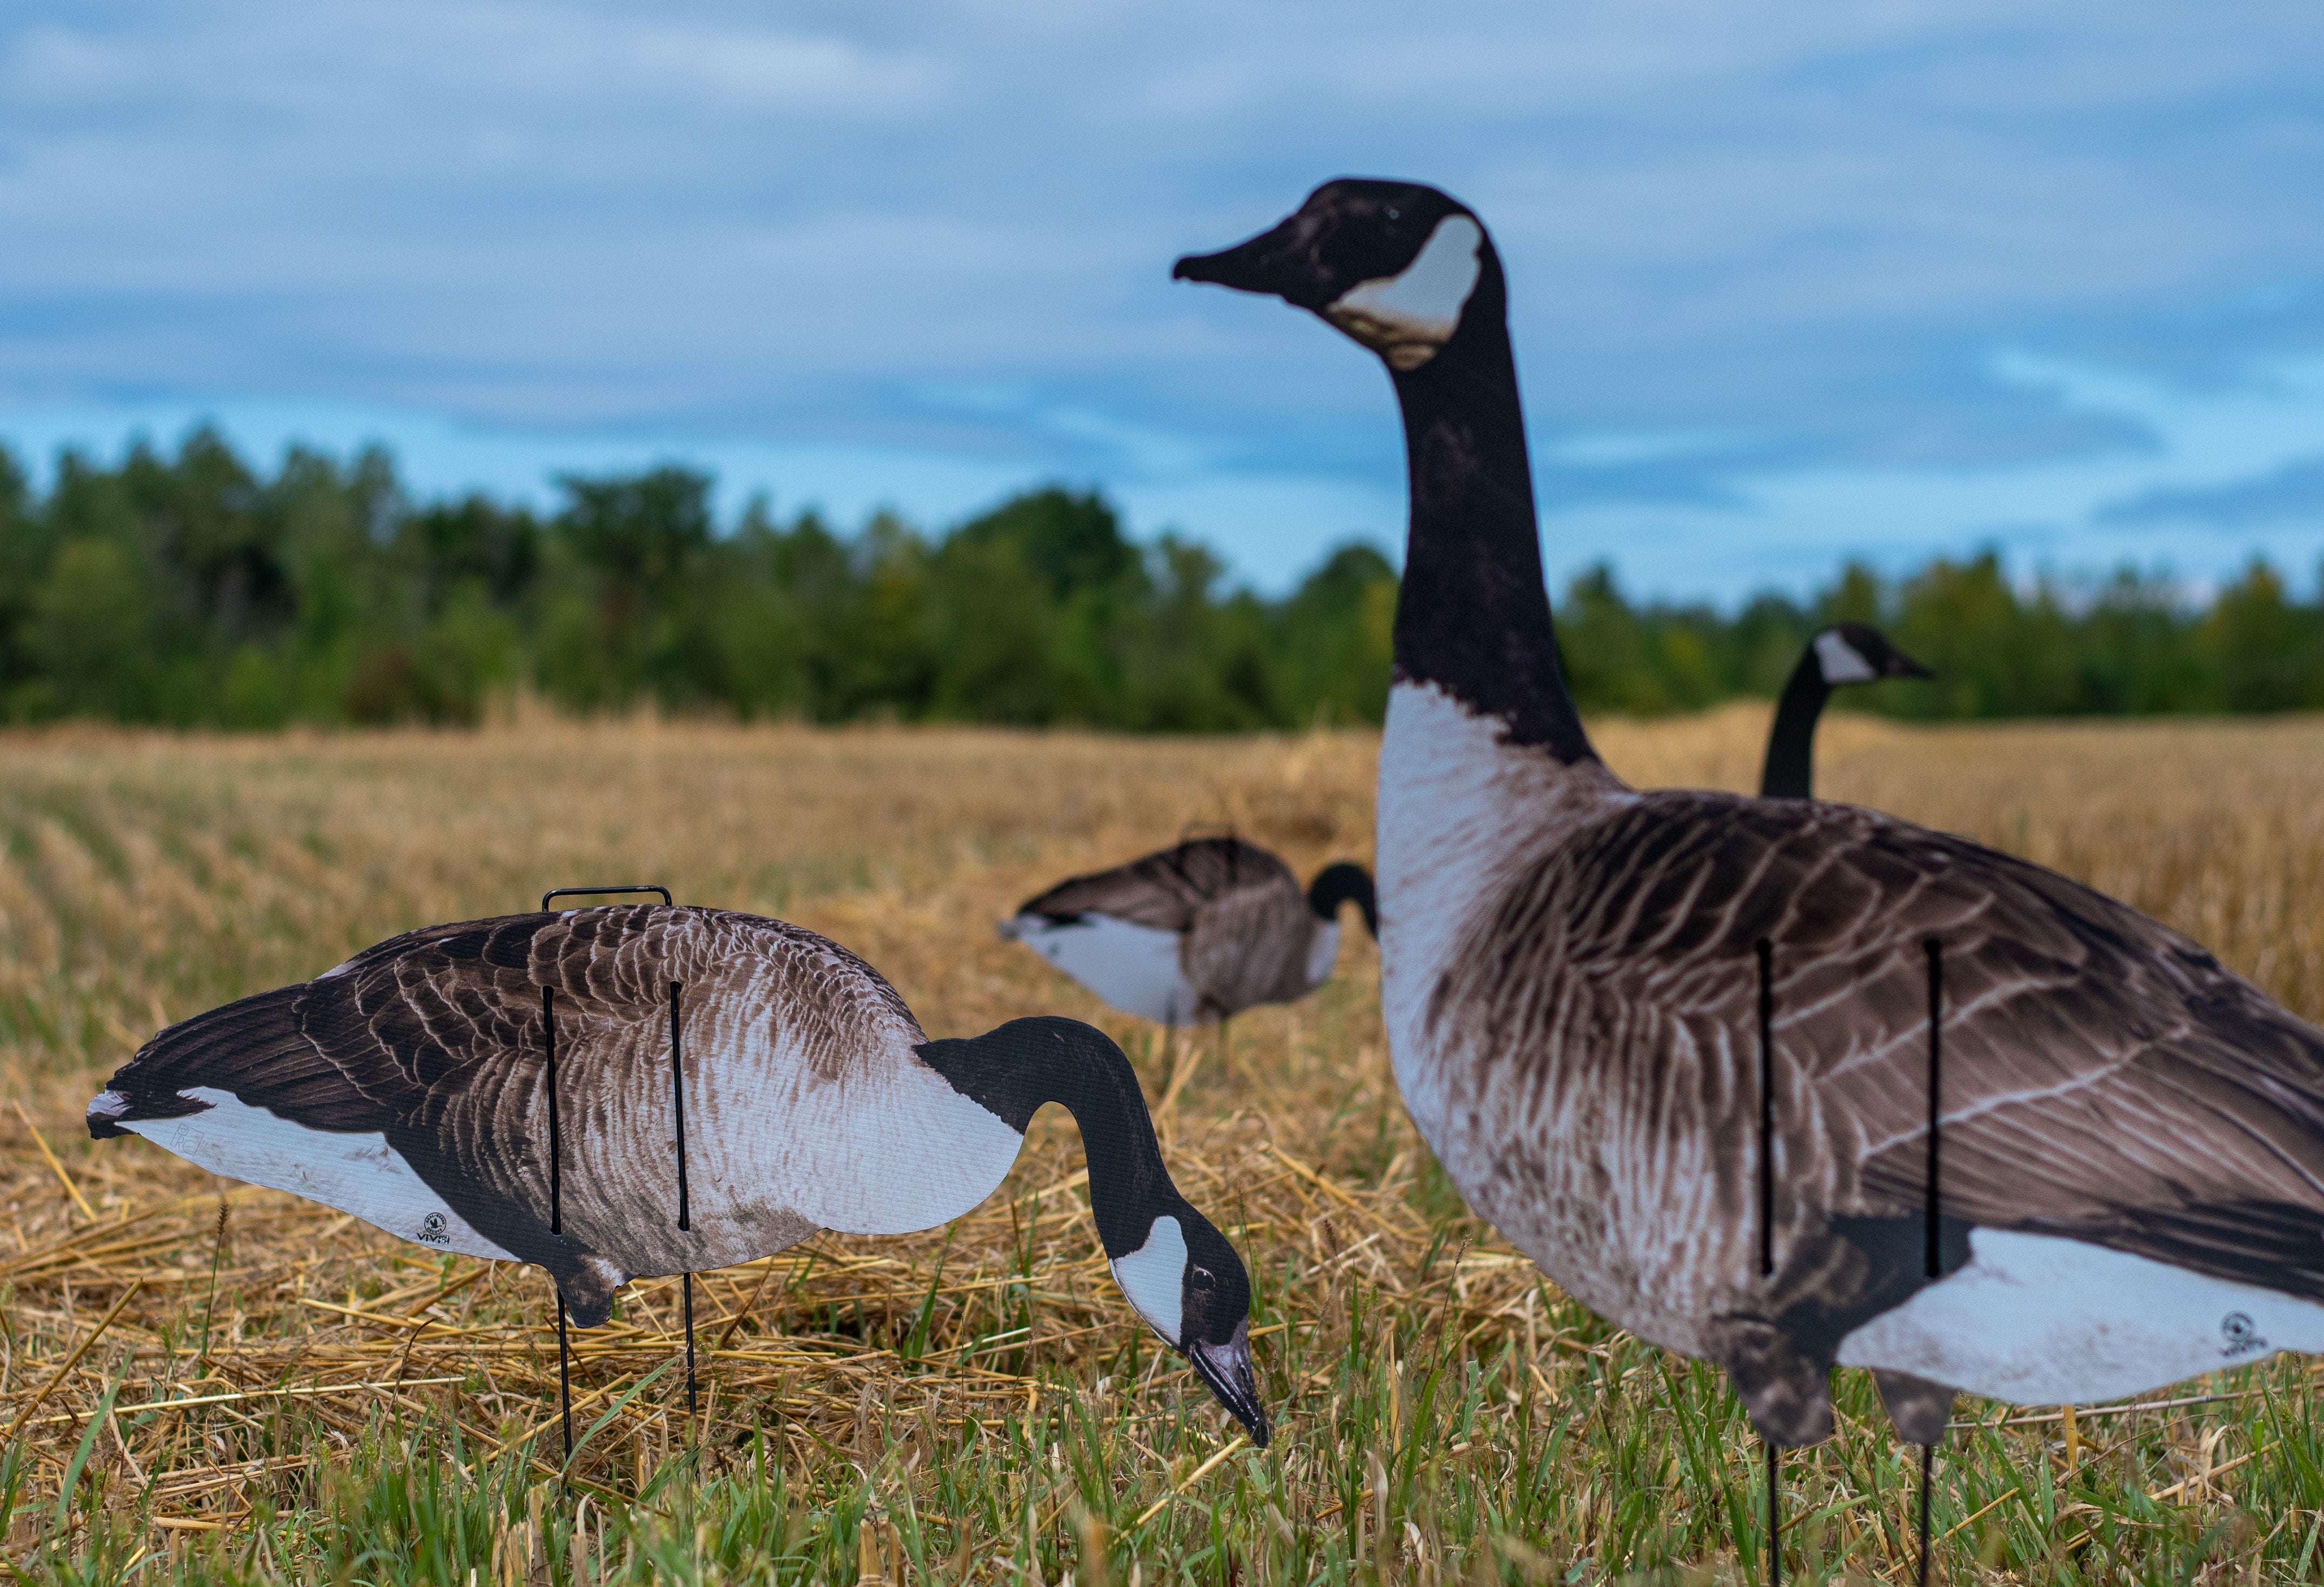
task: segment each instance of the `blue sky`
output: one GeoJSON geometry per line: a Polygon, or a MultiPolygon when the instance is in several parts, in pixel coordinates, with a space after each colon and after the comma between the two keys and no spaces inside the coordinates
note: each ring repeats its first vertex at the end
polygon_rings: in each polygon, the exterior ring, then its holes
{"type": "Polygon", "coordinates": [[[1853,554],[1893,567],[1996,543],[2020,571],[2169,566],[2198,587],[2264,550],[2310,585],[2324,538],[2324,16],[2315,1],[1773,5],[1720,0],[1434,5],[987,0],[910,5],[208,0],[17,0],[0,19],[0,438],[38,464],[69,440],[110,453],[139,428],[168,441],[201,413],[270,457],[287,438],[388,440],[422,494],[476,485],[545,498],[549,473],[679,457],[717,468],[730,503],[756,489],[852,520],[883,502],[936,525],[1042,479],[1103,485],[1145,534],[1172,524],[1216,544],[1251,579],[1278,588],[1338,540],[1400,536],[1400,451],[1386,380],[1370,356],[1290,309],[1168,281],[1170,259],[1257,230],[1330,174],[1398,174],[1438,181],[1483,213],[1508,262],[1553,576],[1607,557],[1634,590],[1729,600],[1764,585],[1803,588],[1853,554]]]}

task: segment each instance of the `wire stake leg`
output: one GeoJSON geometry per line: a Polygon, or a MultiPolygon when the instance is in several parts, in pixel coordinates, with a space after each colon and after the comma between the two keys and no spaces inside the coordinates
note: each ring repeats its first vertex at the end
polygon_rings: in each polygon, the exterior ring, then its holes
{"type": "MultiPolygon", "coordinates": [[[[669,982],[669,1022],[676,1133],[678,1194],[678,1229],[682,1232],[690,1232],[690,1205],[687,1167],[685,1093],[681,1020],[682,983],[669,982]]],[[[690,1270],[682,1275],[683,1308],[686,1340],[687,1389],[689,1416],[695,1413],[697,1403],[696,1345],[695,1342],[692,1274],[690,1270]]]]}
{"type": "Polygon", "coordinates": [[[1932,1481],[1933,1445],[1923,1444],[1921,1450],[1918,1540],[1919,1545],[1917,1580],[1918,1587],[1927,1587],[1931,1580],[1932,1546],[1932,1536],[1931,1505],[1932,1481]]]}
{"type": "MultiPolygon", "coordinates": [[[[543,1027],[549,1140],[549,1166],[551,1235],[561,1236],[561,1143],[556,1055],[556,1032],[552,987],[542,987],[543,1027]]],[[[565,1457],[569,1463],[573,1452],[567,1310],[560,1286],[557,1298],[559,1372],[560,1415],[565,1457]]]]}
{"type": "MultiPolygon", "coordinates": [[[[1941,943],[1932,937],[1924,943],[1928,979],[1928,1103],[1925,1204],[1925,1277],[1932,1282],[1942,1277],[1940,1185],[1941,1104],[1941,1033],[1943,983],[1941,943]]],[[[1928,1587],[1932,1572],[1932,1502],[1934,1444],[1922,1445],[1918,1521],[1919,1554],[1917,1577],[1919,1587],[1928,1587]]]]}
{"type": "Polygon", "coordinates": [[[1767,1587],[1781,1587],[1780,1518],[1778,1490],[1781,1449],[1771,1441],[1762,1439],[1766,1451],[1767,1508],[1767,1527],[1766,1578],[1767,1587]]]}
{"type": "Polygon", "coordinates": [[[691,1419],[697,1412],[693,1274],[689,1272],[682,1276],[683,1307],[686,1341],[688,1416],[691,1419]]]}

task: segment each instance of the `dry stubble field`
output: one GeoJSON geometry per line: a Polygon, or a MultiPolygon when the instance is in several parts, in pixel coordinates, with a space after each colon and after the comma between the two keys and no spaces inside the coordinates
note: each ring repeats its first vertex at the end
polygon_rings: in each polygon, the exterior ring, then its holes
{"type": "MultiPolygon", "coordinates": [[[[1204,742],[957,731],[741,729],[650,724],[520,725],[485,733],[217,739],[78,731],[0,737],[0,1135],[5,1140],[0,1344],[6,1570],[36,1582],[191,1578],[566,1584],[606,1580],[1043,1582],[1757,1580],[1759,1493],[1748,1431],[1718,1374],[1643,1346],[1577,1309],[1466,1214],[1404,1120],[1385,1059],[1370,946],[1358,936],[1317,997],[1236,1020],[1224,1062],[1206,1050],[1161,1124],[1180,1186],[1240,1244],[1259,1290],[1255,1337],[1279,1439],[1256,1453],[1134,1321],[1107,1278],[1080,1182],[1078,1142],[1052,1110],[1001,1194],[957,1225],[907,1240],[829,1238],[702,1282],[706,1405],[689,1420],[675,1371],[675,1287],[640,1286],[580,1348],[575,1390],[585,1445],[560,1478],[549,1286],[536,1272],[433,1254],[290,1196],[223,1183],[139,1141],[88,1142],[80,1111],[107,1073],[160,1023],[318,971],[408,926],[528,909],[549,885],[659,880],[685,900],[781,915],[836,937],[886,972],[934,1034],[971,1032],[1033,1010],[1092,1018],[1121,1038],[1158,1100],[1177,1055],[992,935],[1013,903],[1053,879],[1167,843],[1190,823],[1230,823],[1308,870],[1331,856],[1369,857],[1375,740],[1359,734],[1204,742]]],[[[1907,730],[1843,716],[1827,724],[1821,787],[2055,864],[2193,933],[2309,1018],[2324,1016],[2323,722],[1907,730]]],[[[2293,1580],[2324,1573],[2324,1435],[2311,1420],[2307,1362],[2277,1361],[2123,1407],[2034,1416],[1967,1400],[1939,1472],[1937,1518],[1948,1580],[2293,1580]]],[[[1786,1466],[1788,1578],[1910,1581],[1911,1453],[1894,1444],[1861,1374],[1842,1373],[1840,1434],[1786,1466]]],[[[1743,707],[1686,722],[1600,724],[1608,759],[1638,784],[1750,785],[1765,715],[1743,707]]]]}

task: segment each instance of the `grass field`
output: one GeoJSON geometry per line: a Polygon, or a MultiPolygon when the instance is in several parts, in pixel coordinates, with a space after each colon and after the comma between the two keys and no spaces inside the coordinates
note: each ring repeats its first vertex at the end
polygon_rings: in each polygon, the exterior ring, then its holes
{"type": "MultiPolygon", "coordinates": [[[[31,1581],[263,1580],[565,1583],[619,1580],[1042,1583],[1757,1580],[1757,1448],[1720,1374],[1642,1345],[1582,1312],[1467,1215],[1405,1121],[1386,1061],[1370,946],[1359,936],[1315,998],[1235,1020],[1224,1058],[1108,1013],[991,931],[1013,903],[1055,878],[1169,842],[1189,823],[1231,823],[1307,870],[1334,855],[1370,859],[1374,740],[1364,735],[1181,742],[973,732],[742,730],[652,724],[513,726],[485,734],[204,739],[77,731],[0,738],[1,1393],[8,1570],[31,1581]],[[549,1287],[538,1272],[436,1255],[285,1195],[226,1185],[139,1141],[88,1142],[80,1112],[106,1074],[159,1024],[318,971],[405,927],[530,908],[549,885],[664,881],[685,900],[781,915],[836,937],[885,971],[934,1034],[969,1033],[1034,1010],[1092,1018],[1121,1038],[1158,1100],[1176,1063],[1204,1054],[1160,1123],[1180,1186],[1238,1241],[1259,1289],[1254,1336],[1279,1439],[1256,1453],[1136,1323],[1107,1278],[1080,1181],[1078,1140],[1051,1111],[1002,1192],[957,1225],[906,1240],[828,1238],[700,1284],[706,1404],[690,1419],[677,1374],[674,1285],[632,1288],[609,1327],[582,1336],[574,1387],[586,1443],[560,1483],[549,1287]]],[[[2191,932],[2304,1015],[2324,1017],[2323,722],[1910,731],[1845,716],[1827,725],[1821,788],[2055,864],[2191,932]]],[[[1967,1400],[1937,1473],[1946,1580],[2269,1582],[2324,1576],[2324,1447],[2303,1360],[2225,1372],[2135,1407],[2035,1415],[1967,1400]]],[[[1894,1443],[1862,1374],[1840,1374],[1839,1435],[1787,1462],[1787,1579],[1910,1580],[1914,1453],[1894,1443]]],[[[1765,713],[1740,708],[1687,722],[1600,726],[1608,759],[1640,784],[1750,785],[1765,713]]]]}

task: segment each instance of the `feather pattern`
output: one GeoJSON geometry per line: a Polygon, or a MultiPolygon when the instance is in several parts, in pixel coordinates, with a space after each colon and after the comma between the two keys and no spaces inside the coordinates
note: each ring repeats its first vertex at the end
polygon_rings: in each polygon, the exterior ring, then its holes
{"type": "Polygon", "coordinates": [[[1671,1348],[1732,1361],[1772,1329],[1812,1364],[1829,1367],[1847,1334],[1921,1287],[1929,1037],[1925,944],[1941,944],[1946,981],[1941,1213],[1957,1238],[1969,1226],[2061,1236],[2240,1283],[2324,1300],[2324,1034],[2291,1016],[2191,941],[2112,900],[2013,856],[1855,807],[1661,790],[1635,795],[1517,864],[1452,932],[1427,992],[1419,1043],[1437,1147],[1485,1214],[1581,1298],[1671,1348]],[[1757,944],[1773,945],[1776,1274],[1759,1276],[1756,1171],[1757,944]]]}
{"type": "Polygon", "coordinates": [[[455,1213],[501,1250],[549,1267],[586,1314],[626,1277],[714,1269],[779,1251],[818,1228],[875,1234],[924,1229],[977,1204],[1001,1179],[1022,1138],[915,1056],[924,1033],[878,972],[835,943],[783,922],[714,910],[630,905],[430,927],[383,942],[316,981],[233,1004],[161,1033],[113,1078],[106,1132],[139,1131],[146,1120],[176,1119],[171,1149],[204,1161],[197,1089],[207,1087],[318,1132],[378,1132],[455,1213]],[[691,1228],[677,1229],[676,1130],[669,1024],[671,983],[680,984],[691,1228]],[[561,1232],[552,1234],[543,989],[555,1019],[561,1153],[561,1232]]]}
{"type": "MultiPolygon", "coordinates": [[[[1178,973],[1188,1000],[1175,1017],[1196,1022],[1216,1020],[1258,1004],[1296,1001],[1314,989],[1321,976],[1313,973],[1315,938],[1329,924],[1318,918],[1287,865],[1267,849],[1230,836],[1193,839],[1109,870],[1067,880],[1024,904],[1003,933],[1028,941],[1045,927],[1071,927],[1093,915],[1176,936],[1178,973]]],[[[1134,1011],[1146,1012],[1136,997],[1097,983],[1106,977],[1093,965],[1092,991],[1134,1011]]],[[[1073,973],[1076,964],[1067,955],[1049,955],[1073,973]]]]}

